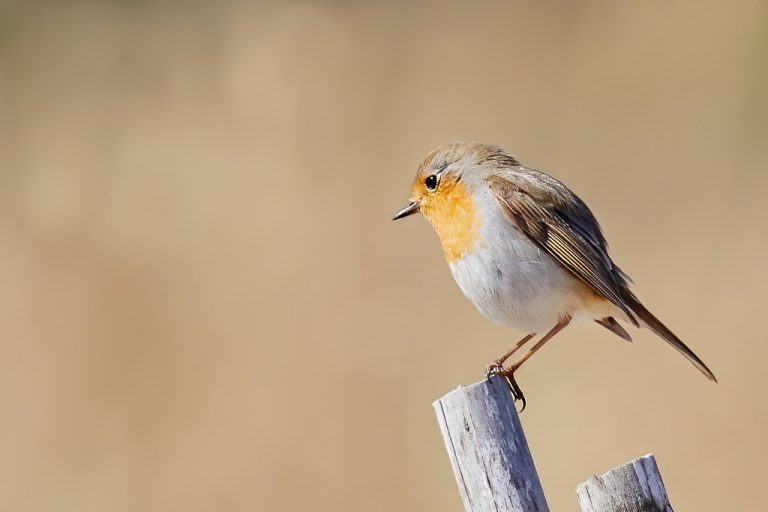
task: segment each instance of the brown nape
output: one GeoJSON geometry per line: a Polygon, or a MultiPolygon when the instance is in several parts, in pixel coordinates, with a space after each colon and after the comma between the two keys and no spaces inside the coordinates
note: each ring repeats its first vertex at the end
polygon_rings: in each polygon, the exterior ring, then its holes
{"type": "Polygon", "coordinates": [[[520,165],[519,161],[514,157],[501,148],[497,146],[475,142],[468,143],[456,142],[436,148],[427,155],[419,167],[418,173],[421,174],[429,170],[442,169],[453,163],[457,162],[466,158],[473,160],[478,164],[483,164],[491,161],[503,167],[508,167],[520,165]]]}

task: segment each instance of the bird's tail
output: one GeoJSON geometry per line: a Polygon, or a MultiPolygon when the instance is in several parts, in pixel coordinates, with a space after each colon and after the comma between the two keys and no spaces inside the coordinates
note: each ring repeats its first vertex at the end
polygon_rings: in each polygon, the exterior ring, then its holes
{"type": "Polygon", "coordinates": [[[644,325],[653,331],[666,341],[683,355],[709,379],[714,382],[718,381],[712,372],[702,360],[681,340],[647,309],[643,305],[632,292],[625,288],[622,291],[622,299],[640,321],[644,325]]]}

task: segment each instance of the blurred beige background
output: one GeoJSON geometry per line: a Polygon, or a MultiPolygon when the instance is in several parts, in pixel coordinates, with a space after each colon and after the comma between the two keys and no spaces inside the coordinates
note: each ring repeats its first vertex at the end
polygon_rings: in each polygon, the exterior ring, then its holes
{"type": "Polygon", "coordinates": [[[0,509],[17,511],[254,510],[379,511],[462,510],[430,403],[453,387],[480,379],[484,366],[521,336],[482,318],[454,285],[434,234],[423,218],[391,223],[391,215],[405,202],[414,170],[428,149],[454,139],[500,143],[530,165],[553,172],[585,198],[603,224],[617,261],[635,279],[639,296],[701,355],[722,382],[715,386],[649,332],[635,332],[632,346],[593,324],[573,327],[534,358],[518,376],[530,401],[522,417],[552,510],[578,510],[573,488],[587,477],[650,451],[656,454],[675,507],[681,511],[762,510],[768,438],[766,310],[768,190],[768,8],[764,2],[648,2],[636,5],[601,2],[428,3],[64,2],[0,1],[0,509]]]}

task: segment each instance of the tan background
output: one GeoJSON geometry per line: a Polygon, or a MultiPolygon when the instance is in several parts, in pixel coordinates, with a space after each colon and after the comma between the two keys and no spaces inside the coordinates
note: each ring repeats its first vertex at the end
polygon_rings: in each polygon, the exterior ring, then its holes
{"type": "Polygon", "coordinates": [[[522,418],[553,511],[577,510],[573,487],[589,476],[652,450],[657,456],[674,504],[680,511],[763,510],[768,433],[765,234],[768,217],[768,6],[756,2],[649,2],[636,6],[606,2],[423,4],[156,2],[0,2],[0,509],[17,511],[256,510],[379,511],[460,510],[460,502],[429,403],[456,385],[477,380],[486,364],[521,335],[483,319],[461,295],[442,260],[436,237],[423,219],[388,220],[405,201],[415,167],[430,148],[449,140],[473,139],[503,144],[530,165],[554,172],[586,200],[603,223],[617,261],[636,279],[638,294],[702,356],[722,382],[715,386],[650,333],[633,331],[636,343],[627,345],[596,325],[579,324],[537,355],[519,376],[531,403],[522,418]]]}

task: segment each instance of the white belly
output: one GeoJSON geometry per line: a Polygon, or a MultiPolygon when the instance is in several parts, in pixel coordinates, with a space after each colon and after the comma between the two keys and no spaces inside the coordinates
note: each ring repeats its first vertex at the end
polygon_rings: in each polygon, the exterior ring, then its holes
{"type": "Polygon", "coordinates": [[[499,323],[517,328],[526,332],[545,332],[551,329],[562,316],[575,314],[585,307],[583,285],[571,274],[550,256],[504,220],[505,224],[498,224],[496,233],[484,228],[484,244],[450,265],[454,278],[461,289],[483,315],[499,323]]]}

